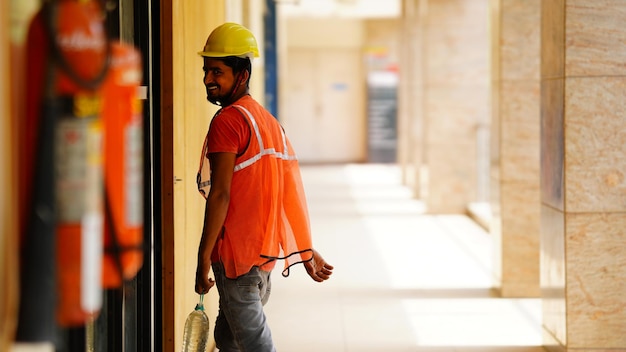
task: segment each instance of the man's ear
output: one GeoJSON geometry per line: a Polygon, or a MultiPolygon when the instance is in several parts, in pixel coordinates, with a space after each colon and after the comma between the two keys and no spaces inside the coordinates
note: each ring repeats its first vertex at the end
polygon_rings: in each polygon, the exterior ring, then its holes
{"type": "Polygon", "coordinates": [[[250,76],[250,72],[248,70],[244,70],[242,71],[243,73],[242,78],[240,83],[238,84],[241,85],[246,85],[250,76]]]}

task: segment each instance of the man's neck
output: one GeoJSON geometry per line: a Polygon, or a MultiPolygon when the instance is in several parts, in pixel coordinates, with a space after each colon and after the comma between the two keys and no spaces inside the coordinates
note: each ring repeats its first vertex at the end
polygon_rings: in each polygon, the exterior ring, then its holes
{"type": "Polygon", "coordinates": [[[233,104],[242,98],[250,94],[248,89],[245,89],[238,93],[226,104],[224,104],[224,107],[229,106],[233,104]]]}

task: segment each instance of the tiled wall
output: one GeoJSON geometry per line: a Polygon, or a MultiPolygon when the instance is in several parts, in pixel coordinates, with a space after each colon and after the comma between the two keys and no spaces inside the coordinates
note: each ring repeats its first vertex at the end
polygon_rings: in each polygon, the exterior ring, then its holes
{"type": "Polygon", "coordinates": [[[544,324],[550,344],[566,346],[568,350],[587,351],[626,350],[626,242],[626,64],[626,2],[618,0],[591,1],[577,0],[542,1],[542,84],[541,237],[541,281],[544,300],[544,324]]]}
{"type": "Polygon", "coordinates": [[[479,127],[488,123],[489,75],[488,0],[457,0],[435,1],[422,1],[422,10],[427,11],[423,25],[423,48],[424,52],[423,65],[423,146],[424,164],[427,168],[429,180],[424,198],[429,211],[433,213],[464,213],[468,203],[476,201],[477,181],[477,132],[479,127]]]}
{"type": "Polygon", "coordinates": [[[400,58],[400,71],[398,106],[398,160],[403,166],[403,182],[413,189],[416,198],[423,199],[424,191],[421,186],[424,180],[420,172],[423,162],[423,124],[424,120],[423,101],[424,97],[422,81],[423,79],[424,37],[422,28],[425,22],[426,11],[420,11],[420,3],[424,0],[403,0],[401,33],[400,38],[401,43],[399,52],[400,58]]]}
{"type": "Polygon", "coordinates": [[[540,0],[496,0],[491,2],[492,80],[492,102],[491,193],[493,216],[491,232],[495,240],[495,262],[497,285],[503,297],[539,297],[539,176],[540,158],[539,154],[540,82],[540,0]]]}

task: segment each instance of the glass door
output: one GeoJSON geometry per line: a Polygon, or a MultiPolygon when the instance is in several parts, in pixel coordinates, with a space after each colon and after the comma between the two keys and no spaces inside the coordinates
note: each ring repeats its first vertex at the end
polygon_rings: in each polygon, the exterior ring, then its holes
{"type": "Polygon", "coordinates": [[[161,330],[161,294],[160,271],[154,269],[161,267],[160,241],[159,232],[160,224],[159,187],[153,187],[160,184],[159,174],[154,166],[159,164],[159,148],[154,148],[154,141],[159,139],[159,124],[153,113],[158,113],[158,94],[153,93],[159,91],[158,75],[151,74],[158,71],[158,57],[155,61],[152,52],[158,52],[158,38],[153,40],[153,33],[158,33],[159,15],[160,8],[152,8],[152,1],[119,0],[106,2],[107,17],[106,26],[111,38],[135,46],[141,53],[143,65],[143,80],[139,95],[142,101],[143,121],[142,139],[143,153],[143,210],[144,227],[143,247],[144,259],[142,267],[135,278],[123,284],[122,288],[104,290],[102,313],[84,329],[84,345],[88,351],[160,351],[162,346],[160,334],[155,332],[161,330]]]}

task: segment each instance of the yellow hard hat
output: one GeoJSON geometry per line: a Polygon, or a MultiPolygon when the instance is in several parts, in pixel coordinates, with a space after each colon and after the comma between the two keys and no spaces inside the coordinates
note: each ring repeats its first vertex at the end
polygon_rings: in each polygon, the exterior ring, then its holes
{"type": "Polygon", "coordinates": [[[206,57],[221,57],[234,56],[243,57],[251,54],[255,57],[259,57],[259,52],[257,42],[251,31],[239,24],[227,22],[214,29],[208,37],[203,50],[197,54],[206,57]]]}

